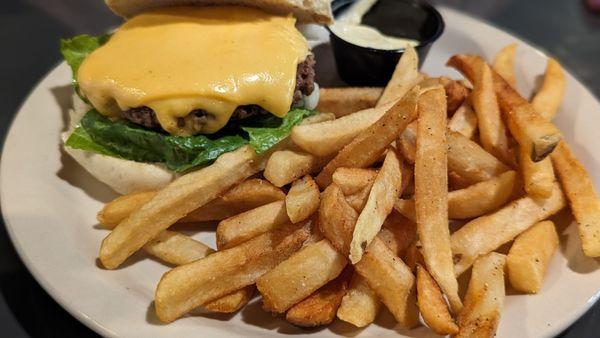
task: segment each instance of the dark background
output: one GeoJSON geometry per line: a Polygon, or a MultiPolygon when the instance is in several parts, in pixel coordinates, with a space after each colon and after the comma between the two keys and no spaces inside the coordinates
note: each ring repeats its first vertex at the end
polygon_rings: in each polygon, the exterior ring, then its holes
{"type": "MultiPolygon", "coordinates": [[[[81,33],[98,34],[119,23],[119,19],[110,13],[101,0],[0,0],[0,135],[3,140],[15,112],[33,86],[54,66],[61,60],[58,50],[59,39],[81,33]]],[[[484,19],[532,42],[554,55],[570,70],[589,87],[596,96],[600,96],[600,14],[594,14],[586,8],[582,0],[474,0],[470,1],[452,0],[447,1],[437,0],[433,4],[443,4],[463,11],[484,19]]],[[[0,230],[0,337],[92,337],[96,335],[68,314],[43,291],[26,269],[16,254],[2,224],[0,230]]],[[[598,337],[600,333],[600,304],[595,306],[560,337],[598,337]]]]}

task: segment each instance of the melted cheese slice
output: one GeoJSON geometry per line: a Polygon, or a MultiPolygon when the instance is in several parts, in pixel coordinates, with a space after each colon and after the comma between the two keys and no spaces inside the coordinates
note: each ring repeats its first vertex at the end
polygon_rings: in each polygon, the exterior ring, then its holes
{"type": "Polygon", "coordinates": [[[277,16],[254,9],[243,7],[227,6],[223,7],[173,7],[143,13],[131,19],[119,28],[106,44],[89,55],[80,67],[77,75],[81,90],[95,108],[105,115],[117,117],[123,111],[135,107],[148,106],[154,110],[161,125],[166,131],[176,135],[187,135],[198,131],[198,127],[178,126],[178,120],[197,108],[210,112],[207,121],[200,129],[201,134],[215,133],[227,123],[236,107],[241,105],[256,104],[277,116],[284,116],[291,106],[296,82],[296,66],[305,59],[308,53],[307,42],[295,27],[295,19],[291,17],[277,16]]]}

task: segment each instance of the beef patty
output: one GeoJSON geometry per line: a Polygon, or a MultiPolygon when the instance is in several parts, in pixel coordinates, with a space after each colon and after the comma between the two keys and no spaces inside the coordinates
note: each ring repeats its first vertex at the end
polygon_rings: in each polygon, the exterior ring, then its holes
{"type": "MultiPolygon", "coordinates": [[[[296,80],[296,85],[293,98],[293,106],[301,101],[304,95],[310,95],[314,89],[314,83],[315,73],[314,69],[315,61],[313,56],[309,55],[304,62],[300,63],[297,67],[296,80]]],[[[155,113],[152,109],[146,106],[142,106],[123,111],[121,115],[125,119],[149,129],[158,130],[162,130],[155,113]]],[[[187,116],[178,119],[178,123],[180,127],[190,125],[192,130],[201,130],[202,126],[206,123],[209,113],[201,109],[191,111],[187,116]]],[[[269,114],[269,112],[257,105],[244,105],[236,108],[231,117],[230,121],[238,121],[256,115],[269,114]]]]}

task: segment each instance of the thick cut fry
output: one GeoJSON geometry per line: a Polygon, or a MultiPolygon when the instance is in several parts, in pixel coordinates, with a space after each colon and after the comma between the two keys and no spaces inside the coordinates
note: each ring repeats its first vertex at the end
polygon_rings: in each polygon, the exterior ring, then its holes
{"type": "Polygon", "coordinates": [[[358,213],[362,212],[367,201],[373,184],[373,182],[370,182],[370,183],[357,193],[346,196],[346,199],[351,207],[355,209],[358,213]]]}
{"type": "MultiPolygon", "coordinates": [[[[532,105],[522,97],[499,75],[495,72],[493,72],[494,87],[502,110],[506,116],[507,123],[510,131],[513,136],[524,149],[529,152],[532,160],[536,162],[541,160],[550,154],[561,139],[560,131],[553,124],[536,113],[532,105]]],[[[454,67],[460,71],[473,83],[476,76],[476,68],[479,63],[484,61],[478,56],[466,55],[455,55],[448,60],[448,65],[454,67]]]]}
{"type": "Polygon", "coordinates": [[[552,161],[558,174],[559,179],[568,200],[572,212],[578,225],[579,235],[581,239],[584,254],[589,257],[600,257],[600,200],[591,179],[584,166],[578,161],[565,142],[561,142],[556,151],[552,156],[552,161]]]}
{"type": "Polygon", "coordinates": [[[497,53],[494,59],[493,64],[493,69],[501,76],[505,79],[508,84],[514,88],[516,88],[516,77],[514,72],[515,56],[517,47],[517,43],[513,43],[506,46],[497,53]]]}
{"type": "Polygon", "coordinates": [[[377,235],[378,238],[382,240],[393,253],[400,257],[404,256],[405,252],[414,241],[416,237],[416,224],[412,221],[398,213],[393,211],[386,219],[380,231],[377,235]]]}
{"type": "Polygon", "coordinates": [[[417,288],[417,303],[422,316],[426,324],[437,334],[445,336],[451,334],[456,334],[458,331],[458,327],[454,322],[442,293],[434,279],[431,276],[422,266],[418,265],[417,270],[416,282],[417,288]]]}
{"type": "Polygon", "coordinates": [[[259,236],[234,248],[217,252],[202,259],[175,268],[163,275],[157,287],[155,298],[155,305],[158,318],[164,322],[170,322],[199,306],[247,286],[256,283],[258,278],[297,251],[310,236],[311,222],[306,222],[302,225],[287,225],[259,236]]]}
{"type": "Polygon", "coordinates": [[[338,277],[316,291],[311,295],[289,309],[286,313],[286,320],[295,325],[303,327],[313,327],[330,324],[334,320],[336,313],[345,294],[347,289],[349,280],[352,274],[352,269],[347,267],[338,277]]]}
{"type": "Polygon", "coordinates": [[[553,169],[551,159],[546,158],[538,162],[533,162],[527,152],[519,149],[520,163],[523,179],[525,191],[530,195],[542,198],[548,197],[552,193],[552,188],[556,180],[553,169]]]}
{"type": "Polygon", "coordinates": [[[221,220],[272,202],[285,199],[285,195],[281,190],[271,184],[267,181],[260,179],[248,179],[231,189],[222,196],[195,210],[179,221],[182,222],[199,222],[206,221],[221,220]]]}
{"type": "Polygon", "coordinates": [[[312,177],[308,175],[294,182],[287,195],[285,201],[285,203],[287,214],[292,223],[297,223],[306,219],[316,212],[319,206],[320,198],[320,192],[318,187],[312,178],[312,177]]]}
{"type": "Polygon", "coordinates": [[[422,254],[420,245],[418,241],[414,241],[407,249],[403,259],[406,265],[415,273],[418,265],[425,266],[425,262],[422,254]]]}
{"type": "Polygon", "coordinates": [[[404,97],[404,95],[422,80],[422,76],[420,75],[418,70],[419,66],[419,60],[416,51],[412,46],[405,49],[405,50],[396,66],[391,78],[385,88],[377,103],[377,107],[389,102],[393,102],[404,97]]]}
{"type": "Polygon", "coordinates": [[[327,163],[327,160],[305,152],[301,150],[286,149],[274,152],[269,159],[264,170],[263,174],[266,179],[277,187],[282,187],[305,175],[317,172],[327,163]]]}
{"type": "Polygon", "coordinates": [[[415,160],[416,144],[416,139],[417,125],[416,120],[407,126],[405,130],[401,133],[396,142],[399,149],[405,159],[413,165],[415,160]]]}
{"type": "Polygon", "coordinates": [[[237,183],[260,171],[268,154],[264,156],[257,156],[251,147],[245,146],[233,152],[222,155],[212,165],[178,178],[162,190],[151,200],[123,221],[103,240],[100,251],[100,260],[103,266],[109,269],[115,269],[131,255],[164,230],[192,211],[205,204],[222,194],[237,183]]]}
{"type": "Polygon", "coordinates": [[[257,287],[263,298],[263,308],[271,312],[281,313],[308,296],[321,287],[338,276],[347,264],[347,259],[333,247],[328,240],[325,239],[305,247],[281,263],[258,279],[257,287]]]}
{"type": "Polygon", "coordinates": [[[324,237],[328,239],[333,246],[346,257],[349,253],[349,249],[352,238],[353,231],[359,214],[347,202],[340,188],[334,183],[329,186],[323,193],[319,210],[319,228],[324,237]]]}
{"type": "Polygon", "coordinates": [[[343,167],[362,168],[369,167],[379,159],[385,150],[417,115],[417,101],[420,90],[419,86],[415,86],[399,101],[393,106],[377,121],[368,128],[362,132],[350,143],[343,148],[325,167],[317,177],[316,180],[320,187],[324,188],[331,183],[331,177],[337,168],[343,167]]]}
{"type": "Polygon", "coordinates": [[[458,276],[469,268],[478,257],[486,254],[509,242],[521,233],[540,221],[544,220],[564,208],[566,202],[559,185],[555,184],[552,195],[546,199],[535,199],[529,196],[524,197],[512,202],[496,212],[492,214],[480,217],[466,224],[451,235],[452,250],[455,261],[455,271],[458,276]]]}
{"type": "Polygon", "coordinates": [[[347,115],[332,121],[328,121],[307,125],[298,125],[292,128],[291,139],[294,143],[304,150],[316,156],[323,157],[334,154],[352,141],[355,137],[374,123],[382,116],[393,106],[395,102],[391,102],[382,106],[368,109],[347,115]]]}
{"type": "Polygon", "coordinates": [[[543,281],[545,272],[550,260],[558,248],[559,240],[553,221],[544,221],[533,226],[524,232],[516,238],[511,248],[507,257],[507,268],[508,276],[512,286],[519,291],[530,293],[537,293],[541,288],[543,281]]]}
{"type": "Polygon", "coordinates": [[[355,269],[367,282],[369,286],[373,289],[400,324],[406,328],[410,328],[415,327],[418,323],[418,312],[416,304],[416,296],[415,279],[413,274],[400,258],[395,255],[379,238],[374,238],[368,247],[362,259],[355,265],[355,269]]]}
{"type": "Polygon", "coordinates": [[[460,338],[470,338],[475,337],[488,338],[495,337],[495,333],[497,329],[500,319],[505,297],[504,270],[506,259],[504,255],[496,253],[491,253],[478,259],[474,265],[465,300],[465,305],[458,318],[459,332],[455,337],[460,338]]]}
{"type": "Polygon", "coordinates": [[[320,88],[319,95],[319,102],[316,108],[319,112],[333,113],[338,118],[362,110],[375,107],[376,104],[384,89],[380,87],[343,87],[341,88],[320,88]]]}
{"type": "Polygon", "coordinates": [[[388,150],[383,164],[374,182],[368,197],[367,202],[359,216],[353,231],[349,257],[351,262],[354,264],[360,260],[364,251],[369,244],[379,231],[386,218],[392,210],[394,202],[401,193],[401,186],[402,180],[400,168],[401,164],[394,149],[388,150]]]}
{"type": "Polygon", "coordinates": [[[136,192],[121,196],[106,204],[101,211],[98,212],[97,217],[98,222],[107,228],[112,229],[131,214],[134,211],[138,209],[143,205],[148,202],[156,195],[157,191],[144,191],[142,192],[136,192]]]}
{"type": "Polygon", "coordinates": [[[340,306],[337,311],[337,317],[341,320],[349,323],[357,327],[364,327],[373,322],[380,309],[381,303],[375,292],[369,286],[364,278],[359,273],[354,273],[347,291],[341,302],[340,306]]]}
{"type": "Polygon", "coordinates": [[[233,247],[242,243],[252,238],[271,230],[284,224],[290,222],[286,210],[285,201],[276,201],[259,207],[226,219],[219,223],[216,230],[216,238],[217,248],[221,250],[233,247]]]}
{"type": "Polygon", "coordinates": [[[531,101],[536,112],[545,119],[550,120],[554,117],[565,95],[565,79],[564,72],[560,64],[554,58],[549,58],[548,61],[543,83],[541,87],[531,101]]]}
{"type": "Polygon", "coordinates": [[[394,205],[394,209],[401,214],[401,215],[414,222],[416,222],[416,217],[415,204],[414,199],[403,199],[401,198],[396,201],[394,205]]]}
{"type": "Polygon", "coordinates": [[[478,66],[475,79],[473,92],[471,98],[472,104],[477,116],[480,141],[484,149],[507,164],[512,162],[511,156],[508,150],[508,141],[506,133],[506,128],[502,119],[495,92],[494,87],[491,70],[482,59],[478,66]]]}
{"type": "Polygon", "coordinates": [[[255,293],[255,287],[251,285],[217,299],[214,300],[203,305],[204,308],[210,311],[220,313],[232,313],[236,312],[245,306],[251,300],[255,293]]]}
{"type": "Polygon", "coordinates": [[[463,103],[454,114],[448,123],[448,129],[463,135],[464,136],[469,139],[472,139],[476,132],[478,123],[477,116],[471,107],[468,103],[463,103]]]}
{"type": "Polygon", "coordinates": [[[469,89],[468,89],[457,81],[451,80],[444,84],[445,93],[446,93],[447,108],[447,112],[448,116],[452,116],[457,110],[463,104],[470,93],[469,89]]]}
{"type": "Polygon", "coordinates": [[[448,150],[448,169],[454,172],[472,184],[479,182],[488,180],[500,174],[509,170],[507,166],[487,152],[476,143],[472,141],[460,134],[450,131],[447,134],[448,150]]]}
{"type": "Polygon", "coordinates": [[[446,105],[445,94],[442,88],[426,91],[419,97],[419,118],[417,122],[417,144],[415,162],[415,205],[417,229],[422,247],[422,252],[428,269],[448,298],[453,310],[458,313],[462,305],[458,292],[458,285],[455,277],[450,246],[450,236],[448,224],[448,204],[447,195],[448,191],[447,170],[446,113],[446,105]]]}
{"type": "Polygon", "coordinates": [[[339,168],[332,174],[332,179],[333,183],[337,184],[345,195],[350,195],[359,192],[374,181],[377,174],[377,171],[373,169],[351,168],[339,168]]]}

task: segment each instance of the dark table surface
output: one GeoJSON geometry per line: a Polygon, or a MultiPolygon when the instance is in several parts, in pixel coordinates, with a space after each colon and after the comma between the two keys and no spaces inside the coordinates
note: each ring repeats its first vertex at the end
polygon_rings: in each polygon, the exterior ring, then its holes
{"type": "MultiPolygon", "coordinates": [[[[14,114],[29,91],[44,74],[60,61],[58,46],[59,39],[81,33],[99,34],[121,21],[109,12],[102,0],[2,0],[0,4],[0,41],[2,45],[0,56],[0,135],[3,140],[14,114]]],[[[446,5],[484,19],[532,42],[554,55],[586,84],[596,96],[600,96],[600,15],[588,11],[582,0],[455,0],[443,1],[432,1],[439,5],[446,5]]],[[[0,231],[0,337],[92,337],[96,335],[62,309],[35,281],[19,259],[2,224],[0,231]]],[[[561,337],[600,337],[600,302],[561,335],[561,337]]]]}

